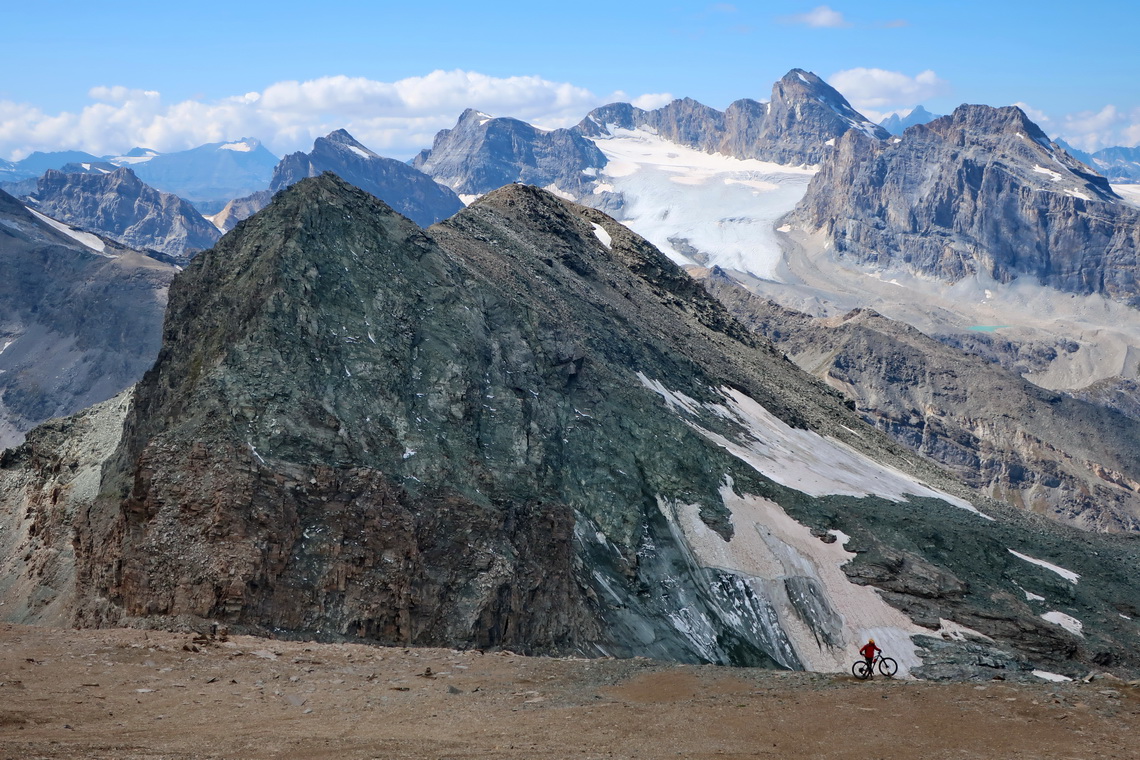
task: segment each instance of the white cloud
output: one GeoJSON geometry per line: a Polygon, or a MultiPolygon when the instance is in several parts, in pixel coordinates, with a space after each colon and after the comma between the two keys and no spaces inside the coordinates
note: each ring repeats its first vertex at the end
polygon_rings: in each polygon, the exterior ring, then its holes
{"type": "Polygon", "coordinates": [[[845,18],[843,14],[830,8],[829,6],[824,5],[817,7],[806,13],[782,17],[780,20],[785,23],[796,24],[803,24],[815,28],[841,28],[853,26],[845,18]]]}
{"type": "Polygon", "coordinates": [[[909,109],[931,98],[946,94],[950,88],[949,83],[941,79],[931,70],[926,70],[912,77],[899,72],[873,68],[855,68],[837,72],[826,80],[847,98],[856,109],[873,119],[887,112],[909,109]]]}
{"type": "Polygon", "coordinates": [[[645,110],[653,110],[664,106],[676,99],[671,93],[651,93],[640,96],[629,101],[632,105],[645,110]]]}
{"type": "Polygon", "coordinates": [[[1051,122],[1051,126],[1062,139],[1078,148],[1092,152],[1103,148],[1117,146],[1126,146],[1130,147],[1140,145],[1140,107],[1125,112],[1114,105],[1109,104],[1097,111],[1084,111],[1065,115],[1058,121],[1051,122]]]}
{"type": "Polygon", "coordinates": [[[1015,102],[1013,105],[1019,108],[1036,124],[1046,131],[1050,129],[1052,122],[1051,118],[1045,112],[1035,108],[1028,104],[1023,102],[1015,102]]]}
{"type": "Polygon", "coordinates": [[[258,137],[276,154],[309,148],[314,138],[344,127],[365,144],[383,154],[404,159],[430,144],[437,130],[452,126],[463,109],[471,107],[496,115],[516,117],[547,128],[574,125],[593,107],[620,99],[654,107],[672,99],[668,94],[648,94],[631,98],[620,92],[601,97],[582,87],[532,76],[494,77],[471,71],[438,71],[393,82],[383,82],[360,77],[330,76],[302,82],[277,82],[263,89],[208,102],[194,99],[168,104],[158,92],[114,86],[93,87],[88,93],[93,102],[77,112],[46,113],[31,104],[0,101],[0,155],[19,159],[34,150],[80,149],[99,155],[118,153],[138,145],[166,152],[242,137],[258,137]]]}
{"type": "Polygon", "coordinates": [[[1127,112],[1110,103],[1096,111],[1085,111],[1067,114],[1056,118],[1023,102],[1013,104],[1020,108],[1049,135],[1060,138],[1076,148],[1090,152],[1094,152],[1103,148],[1118,146],[1140,146],[1140,106],[1127,112]]]}

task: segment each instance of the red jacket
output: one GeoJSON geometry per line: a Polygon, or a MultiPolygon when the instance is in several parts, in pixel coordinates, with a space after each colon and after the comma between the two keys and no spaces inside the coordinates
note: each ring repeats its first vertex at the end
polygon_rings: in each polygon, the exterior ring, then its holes
{"type": "Polygon", "coordinates": [[[878,647],[875,644],[868,642],[858,652],[867,659],[873,659],[876,653],[883,651],[878,647]]]}

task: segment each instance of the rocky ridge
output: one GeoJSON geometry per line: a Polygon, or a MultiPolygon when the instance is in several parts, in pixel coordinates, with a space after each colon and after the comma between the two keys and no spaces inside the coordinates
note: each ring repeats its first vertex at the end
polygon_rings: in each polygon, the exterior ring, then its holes
{"type": "Polygon", "coordinates": [[[739,158],[752,158],[787,165],[818,165],[831,151],[835,140],[852,129],[879,141],[890,136],[883,128],[870,122],[853,108],[841,94],[812,72],[794,69],[773,85],[770,102],[766,103],[745,99],[734,102],[722,113],[690,99],[676,100],[662,108],[648,111],[626,104],[613,104],[593,110],[576,128],[589,137],[608,135],[612,127],[628,130],[646,128],[669,140],[708,152],[717,152],[739,158]]]}
{"type": "Polygon", "coordinates": [[[305,178],[316,176],[327,171],[391,204],[393,208],[422,226],[427,226],[451,215],[464,206],[455,193],[420,171],[401,162],[381,156],[362,145],[346,131],[341,129],[315,141],[311,153],[297,152],[284,157],[274,170],[268,190],[233,200],[220,212],[215,221],[226,231],[265,206],[274,194],[305,178]]]}
{"type": "Polygon", "coordinates": [[[1056,146],[1017,108],[964,105],[950,115],[907,130],[903,136],[886,141],[868,139],[854,129],[843,137],[833,158],[822,166],[790,221],[823,237],[839,256],[882,269],[898,268],[952,282],[974,275],[1004,283],[1025,275],[1052,289],[1081,294],[1098,294],[1134,305],[1140,303],[1136,279],[1136,254],[1140,244],[1140,211],[1122,202],[1103,178],[1056,146]]]}
{"type": "Polygon", "coordinates": [[[645,654],[676,660],[844,669],[852,641],[902,610],[910,617],[889,630],[920,632],[913,651],[937,651],[942,673],[1022,677],[1034,663],[1070,672],[1092,659],[1134,669],[1129,624],[1115,614],[1138,602],[1124,577],[1135,550],[1106,537],[1084,536],[986,503],[996,523],[915,481],[893,496],[899,472],[951,490],[952,483],[864,425],[837,397],[757,339],[657,251],[604,215],[519,185],[502,189],[426,233],[367,195],[328,175],[298,183],[187,270],[174,284],[160,360],[139,386],[117,451],[106,461],[99,499],[77,513],[78,622],[192,627],[213,619],[243,630],[292,636],[454,646],[503,646],[537,652],[645,654]],[[861,453],[855,483],[880,471],[870,497],[778,482],[801,465],[768,466],[749,448],[774,435],[804,456],[840,456],[831,439],[861,453]],[[759,526],[773,556],[801,557],[781,569],[740,565],[759,526]],[[1006,551],[1009,546],[1081,573],[1079,586],[1006,551]],[[1085,623],[1080,637],[1040,616],[1058,605],[1085,623]],[[974,630],[964,641],[943,640],[945,619],[974,630]],[[874,584],[897,611],[885,607],[863,584],[874,584]]]}
{"type": "Polygon", "coordinates": [[[151,249],[179,258],[186,258],[213,245],[221,235],[217,229],[203,218],[193,206],[175,195],[160,192],[142,182],[130,168],[118,168],[111,172],[69,174],[50,169],[39,179],[31,200],[38,211],[68,224],[104,235],[128,247],[139,249],[151,249]]]}

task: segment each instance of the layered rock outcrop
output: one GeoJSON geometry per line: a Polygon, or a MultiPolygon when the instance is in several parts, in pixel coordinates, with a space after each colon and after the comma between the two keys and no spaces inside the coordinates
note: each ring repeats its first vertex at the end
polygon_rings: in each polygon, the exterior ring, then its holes
{"type": "Polygon", "coordinates": [[[952,282],[978,274],[1003,283],[1026,276],[1044,285],[1073,293],[1095,293],[1133,305],[1140,304],[1136,262],[1140,241],[1140,210],[1123,203],[1104,179],[1057,147],[1019,108],[964,105],[950,115],[907,130],[902,137],[886,141],[872,140],[853,130],[840,140],[837,151],[814,178],[791,220],[809,231],[820,232],[840,256],[880,268],[899,268],[952,282]]]}
{"type": "Polygon", "coordinates": [[[151,249],[179,258],[188,257],[213,245],[220,236],[219,231],[202,217],[193,206],[175,195],[160,192],[142,182],[129,168],[119,168],[111,172],[69,174],[54,170],[47,171],[38,181],[33,198],[36,208],[45,214],[68,224],[101,234],[134,249],[151,249]]]}

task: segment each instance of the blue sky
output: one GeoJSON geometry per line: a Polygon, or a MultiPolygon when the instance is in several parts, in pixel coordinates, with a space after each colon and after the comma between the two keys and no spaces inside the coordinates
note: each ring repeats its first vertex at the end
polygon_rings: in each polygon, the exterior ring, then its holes
{"type": "Polygon", "coordinates": [[[933,4],[894,2],[626,2],[579,0],[573,3],[339,2],[323,5],[286,0],[183,4],[111,2],[6,3],[3,11],[5,76],[0,77],[0,157],[17,158],[33,149],[82,148],[99,154],[123,151],[139,143],[168,152],[215,140],[259,137],[276,153],[307,148],[314,137],[343,126],[379,152],[406,159],[469,106],[554,127],[576,122],[592,107],[618,97],[650,106],[686,95],[721,109],[736,98],[768,99],[772,83],[794,66],[822,75],[872,118],[920,103],[941,114],[960,103],[1023,104],[1051,135],[1062,135],[1085,148],[1140,143],[1140,44],[1140,4],[1113,1],[1072,4],[991,0],[933,4]]]}

